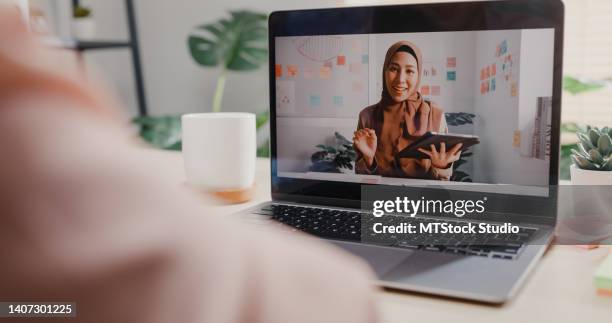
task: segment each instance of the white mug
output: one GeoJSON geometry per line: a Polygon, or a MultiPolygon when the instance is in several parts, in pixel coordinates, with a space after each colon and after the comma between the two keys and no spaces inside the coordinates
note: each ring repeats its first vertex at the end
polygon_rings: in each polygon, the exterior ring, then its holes
{"type": "Polygon", "coordinates": [[[251,113],[195,113],[182,115],[182,148],[187,181],[191,186],[208,191],[216,191],[239,190],[250,188],[254,183],[256,156],[256,126],[255,115],[251,113]]]}

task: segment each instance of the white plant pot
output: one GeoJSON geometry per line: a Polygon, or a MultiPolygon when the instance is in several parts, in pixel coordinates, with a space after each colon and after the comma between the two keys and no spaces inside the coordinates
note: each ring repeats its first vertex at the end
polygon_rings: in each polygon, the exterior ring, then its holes
{"type": "Polygon", "coordinates": [[[604,171],[586,170],[576,167],[576,165],[571,165],[570,167],[571,181],[573,185],[612,185],[612,171],[604,171]]]}
{"type": "Polygon", "coordinates": [[[94,39],[96,32],[96,26],[94,18],[76,18],[78,19],[73,19],[71,27],[72,29],[72,34],[75,39],[82,40],[90,40],[94,39]]]}
{"type": "Polygon", "coordinates": [[[574,165],[570,165],[571,179],[573,186],[561,187],[560,192],[562,195],[559,201],[560,205],[559,211],[560,216],[557,234],[559,241],[567,241],[568,243],[592,245],[612,236],[612,224],[609,212],[611,205],[610,193],[612,189],[606,187],[612,185],[612,171],[604,171],[584,170],[579,168],[574,165]]]}

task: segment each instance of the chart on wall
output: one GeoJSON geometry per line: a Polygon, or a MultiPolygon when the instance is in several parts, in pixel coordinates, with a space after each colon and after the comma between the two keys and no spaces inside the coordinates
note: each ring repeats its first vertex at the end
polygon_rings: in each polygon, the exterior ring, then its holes
{"type": "Polygon", "coordinates": [[[276,61],[275,69],[276,91],[276,107],[278,116],[307,117],[356,117],[359,111],[365,107],[367,100],[369,54],[368,53],[368,35],[333,35],[324,36],[277,37],[275,41],[276,61]]]}

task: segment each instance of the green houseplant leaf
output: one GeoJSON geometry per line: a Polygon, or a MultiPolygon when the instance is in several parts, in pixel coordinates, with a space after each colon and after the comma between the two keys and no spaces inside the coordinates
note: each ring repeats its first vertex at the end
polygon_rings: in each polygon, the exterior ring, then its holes
{"type": "Polygon", "coordinates": [[[230,17],[220,19],[215,22],[196,27],[189,36],[187,41],[190,53],[195,62],[202,66],[209,67],[221,66],[221,71],[217,83],[213,100],[213,112],[221,111],[221,105],[226,79],[226,71],[248,71],[258,69],[266,62],[268,57],[267,40],[267,15],[246,10],[238,11],[230,11],[230,17]]]}
{"type": "Polygon", "coordinates": [[[191,55],[198,64],[205,66],[217,66],[221,64],[227,69],[237,71],[253,70],[259,68],[268,58],[267,42],[267,29],[266,25],[267,15],[245,10],[240,11],[231,11],[229,19],[223,18],[213,23],[201,25],[188,37],[188,43],[191,55]]]}
{"type": "Polygon", "coordinates": [[[597,90],[602,88],[606,85],[602,82],[594,81],[582,81],[576,78],[569,76],[565,76],[563,80],[563,89],[574,95],[585,92],[597,90]]]}
{"type": "MultiPolygon", "coordinates": [[[[598,127],[587,126],[585,130],[578,130],[577,135],[580,142],[574,147],[570,148],[572,162],[579,168],[587,170],[591,170],[608,171],[612,170],[612,140],[609,135],[609,127],[597,128],[598,127]]],[[[562,154],[561,156],[562,166],[564,166],[563,160],[565,156],[564,153],[569,146],[562,146],[562,154]]]]}

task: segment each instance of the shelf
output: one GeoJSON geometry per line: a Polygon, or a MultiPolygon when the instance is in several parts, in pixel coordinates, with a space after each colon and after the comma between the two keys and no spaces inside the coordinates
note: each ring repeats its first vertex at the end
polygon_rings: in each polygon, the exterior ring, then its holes
{"type": "Polygon", "coordinates": [[[124,48],[128,48],[132,46],[131,42],[127,41],[105,41],[75,40],[71,40],[55,39],[49,38],[51,39],[45,39],[45,43],[49,45],[49,46],[80,51],[92,50],[103,49],[124,48]]]}
{"type": "MultiPolygon", "coordinates": [[[[133,0],[125,0],[126,17],[128,26],[129,39],[120,41],[106,40],[87,40],[61,39],[49,37],[43,39],[43,43],[51,47],[73,50],[78,51],[81,55],[84,51],[93,50],[98,50],[124,48],[130,50],[134,72],[135,83],[136,87],[139,115],[143,116],[147,115],[147,106],[144,82],[140,57],[140,52],[136,20],[135,9],[133,0]]],[[[75,6],[79,6],[79,0],[72,0],[73,11],[75,6]]]]}

